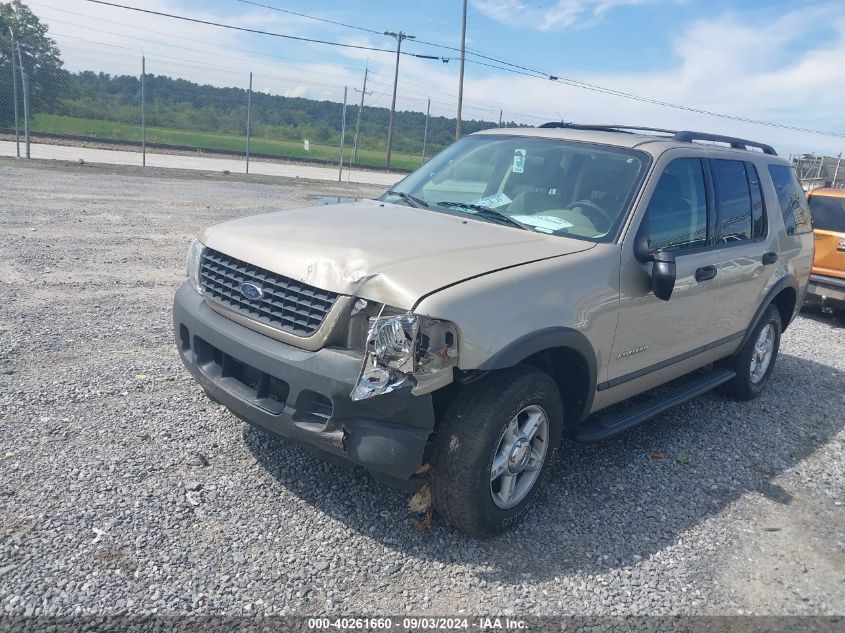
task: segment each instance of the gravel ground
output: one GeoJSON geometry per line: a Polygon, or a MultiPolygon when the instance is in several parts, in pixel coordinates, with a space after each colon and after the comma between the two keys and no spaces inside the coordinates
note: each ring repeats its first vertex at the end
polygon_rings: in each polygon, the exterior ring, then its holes
{"type": "Polygon", "coordinates": [[[428,530],[415,532],[405,496],[370,480],[364,472],[326,464],[307,452],[248,427],[205,397],[178,361],[171,334],[171,298],[181,280],[185,248],[201,227],[221,219],[302,205],[316,195],[373,195],[373,191],[339,189],[334,185],[174,173],[145,176],[139,170],[29,167],[0,159],[0,439],[0,614],[70,615],[82,613],[247,614],[457,614],[845,614],[845,328],[820,312],[800,316],[785,335],[778,364],[765,396],[751,403],[736,403],[715,394],[704,396],[613,440],[594,445],[569,444],[539,502],[520,529],[491,541],[472,540],[436,520],[428,530]]]}

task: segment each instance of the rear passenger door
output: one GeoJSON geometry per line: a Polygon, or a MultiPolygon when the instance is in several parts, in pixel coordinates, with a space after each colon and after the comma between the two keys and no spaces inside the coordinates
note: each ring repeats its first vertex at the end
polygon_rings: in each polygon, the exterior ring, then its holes
{"type": "Polygon", "coordinates": [[[712,261],[717,269],[719,307],[714,314],[715,324],[722,337],[745,331],[752,318],[767,285],[771,273],[777,264],[776,240],[770,239],[760,173],[753,162],[712,157],[709,161],[714,193],[714,217],[711,227],[712,261]]]}

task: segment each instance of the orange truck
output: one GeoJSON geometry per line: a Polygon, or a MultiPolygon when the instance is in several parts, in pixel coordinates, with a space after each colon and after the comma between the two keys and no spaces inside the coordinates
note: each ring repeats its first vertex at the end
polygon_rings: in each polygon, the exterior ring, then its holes
{"type": "Polygon", "coordinates": [[[840,314],[845,315],[845,189],[817,188],[808,193],[809,207],[812,215],[815,238],[815,255],[807,297],[809,302],[828,306],[840,314]]]}

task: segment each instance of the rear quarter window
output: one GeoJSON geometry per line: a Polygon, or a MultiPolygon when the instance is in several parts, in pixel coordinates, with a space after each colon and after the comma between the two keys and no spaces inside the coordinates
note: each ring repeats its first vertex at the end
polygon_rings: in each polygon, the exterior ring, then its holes
{"type": "Polygon", "coordinates": [[[794,171],[790,166],[772,164],[768,166],[768,170],[774,184],[787,232],[789,235],[807,233],[812,231],[811,217],[806,197],[794,171]]]}

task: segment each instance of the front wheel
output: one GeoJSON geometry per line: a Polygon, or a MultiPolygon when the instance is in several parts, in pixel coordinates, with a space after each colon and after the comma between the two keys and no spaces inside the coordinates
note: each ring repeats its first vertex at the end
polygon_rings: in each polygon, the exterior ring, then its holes
{"type": "Polygon", "coordinates": [[[563,409],[557,386],[550,376],[532,367],[520,366],[494,372],[467,386],[457,394],[446,411],[437,432],[431,472],[431,484],[435,507],[448,523],[475,535],[490,536],[503,532],[519,521],[548,475],[559,448],[563,418],[563,409]]]}
{"type": "Polygon", "coordinates": [[[725,392],[740,400],[750,400],[755,398],[761,393],[773,370],[779,349],[781,334],[781,317],[775,306],[769,306],[747,341],[734,356],[726,361],[726,365],[735,370],[737,375],[725,385],[725,392]]]}

